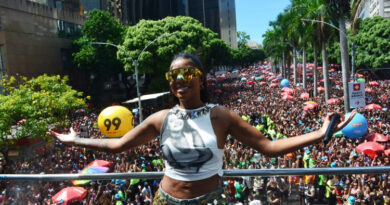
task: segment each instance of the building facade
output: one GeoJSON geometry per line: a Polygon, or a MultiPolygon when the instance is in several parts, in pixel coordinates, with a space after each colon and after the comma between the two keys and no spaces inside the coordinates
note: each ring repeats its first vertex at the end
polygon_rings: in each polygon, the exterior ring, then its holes
{"type": "Polygon", "coordinates": [[[202,22],[204,26],[219,34],[219,37],[232,47],[237,48],[235,0],[0,0],[0,79],[4,74],[13,75],[18,74],[31,77],[43,74],[69,74],[72,66],[70,49],[71,38],[79,33],[86,19],[88,12],[94,9],[107,10],[124,24],[133,25],[142,19],[158,20],[170,16],[190,16],[202,22]]]}
{"type": "Polygon", "coordinates": [[[18,74],[30,77],[40,75],[44,73],[53,74],[67,74],[66,70],[72,66],[70,60],[71,54],[68,48],[72,40],[67,38],[78,33],[81,31],[81,25],[85,22],[85,18],[81,16],[77,13],[66,10],[59,10],[34,2],[23,0],[0,0],[0,70],[2,74],[6,74],[13,75],[18,74]]]}
{"type": "Polygon", "coordinates": [[[359,11],[359,18],[367,18],[377,16],[381,16],[385,18],[390,18],[390,0],[365,0],[363,3],[363,4],[359,11]]]}

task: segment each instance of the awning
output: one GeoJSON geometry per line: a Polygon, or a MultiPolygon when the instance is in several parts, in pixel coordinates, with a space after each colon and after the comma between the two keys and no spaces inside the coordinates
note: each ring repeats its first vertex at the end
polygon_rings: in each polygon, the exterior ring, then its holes
{"type": "MultiPolygon", "coordinates": [[[[141,101],[148,100],[157,99],[157,98],[167,94],[170,92],[162,92],[160,93],[151,94],[143,95],[141,97],[141,101]]],[[[126,104],[134,103],[138,102],[138,97],[135,98],[121,103],[126,104]]]]}

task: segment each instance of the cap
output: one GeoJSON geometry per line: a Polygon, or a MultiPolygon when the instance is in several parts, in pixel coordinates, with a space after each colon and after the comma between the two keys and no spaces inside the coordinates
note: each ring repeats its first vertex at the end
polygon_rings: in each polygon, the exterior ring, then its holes
{"type": "Polygon", "coordinates": [[[355,204],[355,200],[356,201],[354,196],[350,196],[348,199],[348,203],[352,205],[355,204]]]}

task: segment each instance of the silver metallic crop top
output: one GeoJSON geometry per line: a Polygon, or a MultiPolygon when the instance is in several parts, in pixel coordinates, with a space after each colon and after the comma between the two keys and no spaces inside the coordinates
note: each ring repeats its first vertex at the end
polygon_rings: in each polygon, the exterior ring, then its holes
{"type": "Polygon", "coordinates": [[[165,175],[177,180],[186,181],[194,181],[208,178],[216,174],[222,177],[223,155],[223,149],[219,149],[217,143],[217,138],[214,132],[210,118],[211,109],[216,106],[212,104],[208,104],[200,108],[190,110],[180,108],[177,106],[171,109],[164,120],[162,128],[160,145],[162,150],[166,166],[165,175]]]}

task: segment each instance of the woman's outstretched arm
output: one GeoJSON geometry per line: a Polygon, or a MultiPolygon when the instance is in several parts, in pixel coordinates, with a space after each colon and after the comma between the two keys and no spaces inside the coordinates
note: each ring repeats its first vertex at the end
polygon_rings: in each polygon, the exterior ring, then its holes
{"type": "Polygon", "coordinates": [[[169,110],[163,110],[149,116],[147,119],[133,129],[128,132],[121,138],[105,139],[78,138],[72,127],[69,134],[62,134],[49,130],[47,134],[51,135],[65,144],[84,147],[92,149],[101,151],[114,152],[121,152],[126,150],[132,147],[135,147],[146,143],[152,140],[159,135],[161,130],[162,124],[166,115],[169,110]]]}
{"type": "MultiPolygon", "coordinates": [[[[325,118],[322,127],[318,130],[305,134],[280,140],[272,141],[268,139],[260,132],[254,128],[249,124],[243,120],[236,113],[226,108],[222,108],[227,110],[223,113],[223,118],[226,119],[226,123],[228,123],[228,133],[246,145],[250,146],[266,155],[271,156],[276,156],[288,153],[296,150],[303,147],[314,143],[322,140],[325,134],[326,130],[330,123],[330,118],[333,114],[328,114],[325,118]]],[[[336,131],[341,129],[349,123],[352,119],[356,112],[355,109],[351,114],[347,120],[343,121],[337,125],[336,131]]]]}

